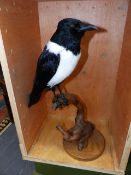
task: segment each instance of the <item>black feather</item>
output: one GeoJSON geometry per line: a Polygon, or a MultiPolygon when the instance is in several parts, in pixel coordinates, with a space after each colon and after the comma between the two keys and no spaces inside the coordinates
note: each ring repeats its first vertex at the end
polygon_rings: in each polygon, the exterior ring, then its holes
{"type": "Polygon", "coordinates": [[[60,55],[56,55],[52,53],[50,53],[47,49],[46,51],[46,46],[44,50],[38,59],[36,73],[34,82],[33,86],[29,99],[28,107],[30,107],[39,101],[40,97],[41,97],[42,91],[48,89],[47,84],[56,72],[58,66],[60,61],[60,55]]]}

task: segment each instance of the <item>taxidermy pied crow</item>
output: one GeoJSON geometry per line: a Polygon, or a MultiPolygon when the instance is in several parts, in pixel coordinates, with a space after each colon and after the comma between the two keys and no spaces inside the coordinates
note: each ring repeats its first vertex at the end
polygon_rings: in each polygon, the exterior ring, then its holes
{"type": "Polygon", "coordinates": [[[58,24],[56,32],[53,35],[50,40],[45,47],[38,60],[37,65],[36,73],[32,90],[30,94],[29,100],[28,107],[30,107],[35,104],[39,101],[43,90],[53,90],[54,93],[56,87],[71,74],[75,68],[80,58],[81,54],[80,49],[80,45],[81,39],[86,31],[96,30],[98,28],[97,27],[91,24],[82,22],[82,21],[75,19],[70,18],[66,18],[66,19],[61,20],[58,24]]]}

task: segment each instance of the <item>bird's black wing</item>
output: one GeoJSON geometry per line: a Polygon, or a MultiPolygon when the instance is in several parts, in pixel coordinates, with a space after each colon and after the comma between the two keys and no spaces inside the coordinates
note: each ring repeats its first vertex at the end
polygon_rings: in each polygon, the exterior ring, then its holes
{"type": "Polygon", "coordinates": [[[59,65],[60,60],[60,56],[59,54],[57,55],[53,54],[55,53],[50,53],[48,50],[44,49],[44,50],[40,56],[38,60],[36,72],[35,82],[33,83],[37,83],[43,86],[43,88],[46,87],[47,84],[54,75],[56,72],[59,65]]]}
{"type": "Polygon", "coordinates": [[[60,55],[56,55],[52,53],[51,53],[45,48],[43,52],[41,54],[38,60],[37,65],[36,73],[33,86],[32,91],[31,90],[28,106],[29,107],[38,102],[44,89],[47,87],[47,84],[54,75],[56,72],[59,65],[60,59],[60,55]]]}

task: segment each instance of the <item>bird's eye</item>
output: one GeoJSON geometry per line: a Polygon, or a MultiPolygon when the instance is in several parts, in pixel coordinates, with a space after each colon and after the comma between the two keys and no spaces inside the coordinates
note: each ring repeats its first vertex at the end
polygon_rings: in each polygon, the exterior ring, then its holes
{"type": "Polygon", "coordinates": [[[78,31],[79,31],[80,27],[80,23],[77,23],[75,26],[75,30],[78,31]]]}
{"type": "Polygon", "coordinates": [[[70,27],[72,29],[79,29],[80,25],[79,23],[74,23],[76,24],[71,24],[70,27]]]}
{"type": "Polygon", "coordinates": [[[76,23],[75,27],[79,28],[80,27],[80,23],[78,23],[80,22],[76,23]]]}
{"type": "Polygon", "coordinates": [[[76,25],[72,24],[71,23],[70,28],[74,28],[75,26],[76,25]]]}

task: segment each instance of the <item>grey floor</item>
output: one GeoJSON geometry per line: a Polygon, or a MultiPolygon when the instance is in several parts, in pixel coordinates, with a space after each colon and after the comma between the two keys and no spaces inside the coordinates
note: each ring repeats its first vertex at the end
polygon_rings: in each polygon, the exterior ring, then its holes
{"type": "Polygon", "coordinates": [[[32,175],[34,170],[34,164],[31,162],[27,161],[23,161],[21,155],[20,151],[19,146],[18,140],[15,127],[13,123],[0,137],[0,175],[32,175]]]}

